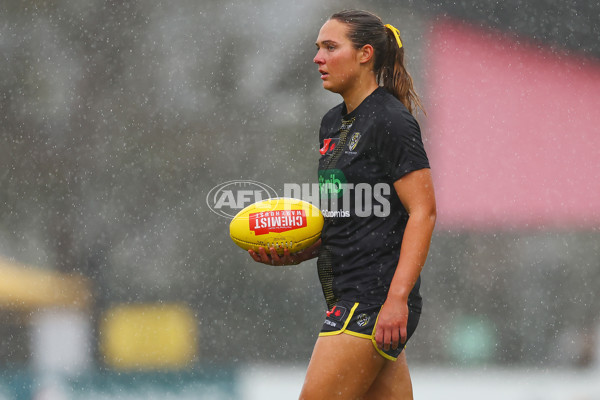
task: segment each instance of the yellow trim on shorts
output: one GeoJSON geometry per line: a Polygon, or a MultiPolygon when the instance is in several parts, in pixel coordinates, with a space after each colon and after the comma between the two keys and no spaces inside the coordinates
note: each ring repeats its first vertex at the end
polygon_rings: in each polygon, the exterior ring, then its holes
{"type": "Polygon", "coordinates": [[[370,335],[363,334],[348,330],[346,330],[342,333],[345,333],[349,335],[361,338],[367,339],[371,339],[373,337],[370,335]]]}
{"type": "MultiPolygon", "coordinates": [[[[357,301],[352,308],[343,326],[340,330],[336,331],[328,332],[323,332],[319,333],[319,336],[332,336],[344,333],[352,336],[366,339],[370,339],[376,351],[382,356],[387,359],[392,361],[396,361],[398,357],[393,357],[386,353],[378,347],[375,338],[375,329],[376,329],[379,316],[379,312],[377,315],[376,321],[371,335],[362,334],[352,331],[346,329],[356,309],[360,305],[357,301]]],[[[407,348],[405,344],[404,349],[407,348]]]]}
{"type": "Polygon", "coordinates": [[[351,319],[356,308],[357,308],[359,304],[360,303],[356,302],[350,311],[350,312],[343,326],[340,330],[336,331],[328,332],[321,332],[320,331],[319,336],[331,336],[339,334],[344,332],[346,329],[351,319]]]}
{"type": "MultiPolygon", "coordinates": [[[[397,357],[390,356],[390,355],[386,353],[381,349],[378,346],[375,339],[375,330],[377,326],[379,315],[381,313],[378,313],[371,337],[369,338],[371,339],[373,346],[374,346],[376,351],[385,358],[392,361],[396,361],[397,357]]],[[[406,345],[404,345],[404,350],[406,347],[406,345]]]]}

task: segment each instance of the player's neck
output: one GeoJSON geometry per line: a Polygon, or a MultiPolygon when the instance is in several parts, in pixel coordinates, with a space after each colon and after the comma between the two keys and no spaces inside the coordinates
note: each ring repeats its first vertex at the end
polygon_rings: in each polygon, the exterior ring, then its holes
{"type": "Polygon", "coordinates": [[[368,96],[379,87],[375,79],[366,79],[362,85],[360,79],[354,86],[344,93],[342,95],[346,108],[346,112],[350,113],[356,109],[362,102],[368,96]]]}

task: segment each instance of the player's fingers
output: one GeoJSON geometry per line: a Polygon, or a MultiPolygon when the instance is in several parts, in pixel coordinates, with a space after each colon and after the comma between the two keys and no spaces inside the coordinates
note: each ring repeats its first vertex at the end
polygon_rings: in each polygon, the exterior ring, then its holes
{"type": "Polygon", "coordinates": [[[391,332],[391,348],[394,349],[394,350],[398,348],[400,337],[400,331],[397,329],[393,329],[391,332]]]}
{"type": "Polygon", "coordinates": [[[391,337],[391,330],[389,329],[385,329],[383,335],[383,350],[387,351],[390,349],[391,337]]]}
{"type": "Polygon", "coordinates": [[[270,265],[271,261],[264,248],[263,247],[259,247],[260,262],[266,263],[270,265]]]}
{"type": "Polygon", "coordinates": [[[271,247],[270,249],[270,253],[271,257],[272,265],[281,265],[282,262],[277,252],[274,247],[271,247]]]}
{"type": "Polygon", "coordinates": [[[378,326],[376,329],[375,336],[375,340],[378,348],[381,349],[383,348],[383,330],[381,330],[378,326]]]}
{"type": "Polygon", "coordinates": [[[251,249],[248,250],[249,255],[253,258],[253,260],[257,262],[261,262],[261,259],[258,254],[251,249]]]}
{"type": "Polygon", "coordinates": [[[376,328],[376,341],[379,348],[383,350],[389,350],[390,340],[390,338],[389,329],[385,327],[380,323],[379,322],[376,328]]]}
{"type": "Polygon", "coordinates": [[[400,328],[400,336],[401,344],[405,344],[407,340],[407,327],[408,326],[404,325],[400,328]]]}
{"type": "Polygon", "coordinates": [[[295,262],[291,255],[289,250],[288,248],[284,248],[284,252],[282,257],[281,259],[283,264],[286,265],[295,264],[295,262]]]}

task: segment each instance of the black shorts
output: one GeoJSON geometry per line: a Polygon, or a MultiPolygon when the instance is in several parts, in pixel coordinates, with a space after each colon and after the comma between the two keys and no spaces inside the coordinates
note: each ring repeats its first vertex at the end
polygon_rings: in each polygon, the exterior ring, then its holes
{"type": "MultiPolygon", "coordinates": [[[[406,343],[396,349],[383,350],[378,347],[375,340],[375,328],[380,310],[382,305],[361,304],[357,302],[341,300],[328,312],[319,336],[331,336],[343,333],[371,340],[377,352],[386,358],[395,361],[405,347],[406,343]]],[[[409,314],[407,328],[407,341],[415,331],[419,321],[421,311],[409,306],[409,314]]]]}

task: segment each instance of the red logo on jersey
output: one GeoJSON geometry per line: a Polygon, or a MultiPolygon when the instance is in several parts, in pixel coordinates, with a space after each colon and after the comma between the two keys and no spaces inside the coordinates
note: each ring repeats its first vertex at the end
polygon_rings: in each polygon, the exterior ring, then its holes
{"type": "Polygon", "coordinates": [[[249,229],[257,235],[263,235],[272,232],[280,233],[308,226],[305,210],[276,210],[274,211],[269,211],[249,214],[249,229]]]}
{"type": "Polygon", "coordinates": [[[324,155],[329,152],[333,152],[334,149],[336,145],[336,141],[332,143],[332,139],[330,138],[324,140],[324,144],[322,148],[319,151],[321,155],[324,155]]]}

